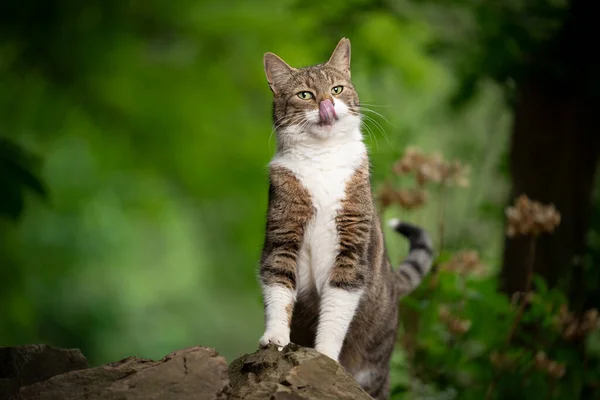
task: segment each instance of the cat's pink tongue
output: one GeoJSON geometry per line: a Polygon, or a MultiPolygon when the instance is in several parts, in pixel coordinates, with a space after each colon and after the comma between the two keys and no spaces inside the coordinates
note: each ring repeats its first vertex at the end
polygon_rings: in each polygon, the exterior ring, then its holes
{"type": "Polygon", "coordinates": [[[331,125],[337,117],[334,106],[331,100],[327,99],[320,102],[319,112],[320,119],[323,124],[331,125]]]}

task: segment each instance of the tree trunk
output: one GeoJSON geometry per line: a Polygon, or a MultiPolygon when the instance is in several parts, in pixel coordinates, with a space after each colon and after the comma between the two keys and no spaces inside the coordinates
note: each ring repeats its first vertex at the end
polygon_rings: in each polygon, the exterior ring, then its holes
{"type": "MultiPolygon", "coordinates": [[[[511,204],[520,193],[544,203],[554,203],[562,217],[561,224],[553,234],[541,236],[538,240],[534,272],[543,276],[550,286],[558,286],[568,291],[572,279],[577,279],[581,272],[579,255],[585,251],[585,237],[588,227],[592,188],[600,147],[600,125],[593,113],[598,112],[598,62],[593,59],[593,51],[584,44],[600,36],[591,11],[591,0],[573,0],[569,14],[563,29],[546,52],[541,55],[527,77],[518,84],[518,95],[516,103],[510,158],[510,167],[513,183],[510,199],[511,204]]],[[[505,240],[504,262],[501,278],[501,289],[511,294],[525,289],[527,254],[527,240],[517,238],[505,240]]]]}

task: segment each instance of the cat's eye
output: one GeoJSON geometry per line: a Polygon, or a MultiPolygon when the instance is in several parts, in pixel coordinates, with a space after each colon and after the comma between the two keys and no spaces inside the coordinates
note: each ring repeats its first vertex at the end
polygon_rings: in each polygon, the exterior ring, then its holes
{"type": "Polygon", "coordinates": [[[336,86],[331,89],[331,92],[336,95],[340,94],[343,90],[343,86],[339,85],[341,86],[336,86]]]}
{"type": "Polygon", "coordinates": [[[297,94],[297,96],[300,98],[304,100],[309,100],[313,98],[314,97],[312,93],[308,91],[302,91],[297,94]]]}

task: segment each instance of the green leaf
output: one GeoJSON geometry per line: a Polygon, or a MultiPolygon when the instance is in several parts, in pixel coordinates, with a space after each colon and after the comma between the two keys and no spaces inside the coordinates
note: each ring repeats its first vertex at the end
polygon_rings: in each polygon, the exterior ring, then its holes
{"type": "Polygon", "coordinates": [[[539,294],[541,295],[545,294],[548,290],[548,288],[543,277],[539,274],[535,274],[533,277],[533,281],[534,287],[539,294]]]}
{"type": "Polygon", "coordinates": [[[0,197],[0,213],[5,215],[12,219],[17,219],[23,211],[25,199],[24,198],[26,190],[30,190],[42,198],[46,198],[47,194],[46,189],[41,181],[31,170],[31,165],[36,163],[37,159],[19,146],[5,138],[0,138],[0,186],[2,189],[2,197],[0,197]]]}

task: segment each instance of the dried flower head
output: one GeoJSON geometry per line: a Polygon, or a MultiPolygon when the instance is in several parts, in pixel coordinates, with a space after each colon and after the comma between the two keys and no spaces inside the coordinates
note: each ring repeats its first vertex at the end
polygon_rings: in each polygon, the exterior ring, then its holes
{"type": "Polygon", "coordinates": [[[416,168],[415,175],[418,186],[424,186],[428,182],[441,182],[441,175],[439,170],[432,165],[428,163],[424,163],[416,168]]]}
{"type": "Polygon", "coordinates": [[[457,253],[448,261],[440,265],[440,269],[453,272],[463,275],[474,273],[482,273],[485,267],[485,265],[481,261],[478,252],[474,250],[465,250],[457,253]]]}
{"type": "Polygon", "coordinates": [[[412,172],[425,162],[426,158],[424,154],[422,153],[420,148],[416,147],[407,147],[404,156],[399,160],[395,163],[393,169],[396,174],[400,175],[407,174],[412,172]]]}
{"type": "Polygon", "coordinates": [[[548,374],[555,379],[559,379],[563,377],[564,376],[566,372],[566,368],[565,364],[559,363],[555,361],[551,361],[548,366],[547,369],[548,374]]]}
{"type": "Polygon", "coordinates": [[[460,335],[464,334],[469,331],[472,324],[470,320],[460,318],[452,314],[452,312],[449,306],[444,304],[441,304],[438,309],[438,315],[440,319],[446,326],[449,332],[455,335],[460,335]]]}
{"type": "Polygon", "coordinates": [[[377,195],[378,200],[383,208],[388,207],[393,204],[397,204],[402,208],[407,210],[419,208],[426,204],[428,200],[428,196],[426,191],[422,189],[406,189],[396,190],[388,184],[385,184],[379,191],[377,195]]]}
{"type": "Polygon", "coordinates": [[[377,198],[382,207],[382,208],[386,208],[390,206],[390,205],[394,203],[395,196],[396,194],[394,190],[390,185],[386,183],[379,191],[377,195],[377,198]]]}
{"type": "Polygon", "coordinates": [[[548,358],[545,352],[543,351],[538,351],[535,356],[535,363],[536,367],[541,369],[545,368],[548,362],[548,358]]]}
{"type": "Polygon", "coordinates": [[[449,186],[453,186],[468,187],[470,183],[469,178],[470,172],[471,170],[469,165],[463,164],[460,161],[456,160],[452,162],[445,162],[440,166],[442,179],[443,183],[449,186]]]}
{"type": "Polygon", "coordinates": [[[445,304],[440,304],[438,308],[438,315],[443,322],[447,321],[451,316],[451,311],[449,306],[445,304]]]}
{"type": "Polygon", "coordinates": [[[586,311],[583,317],[580,321],[580,329],[588,333],[600,328],[600,321],[599,314],[598,310],[594,308],[586,311]]]}
{"type": "Polygon", "coordinates": [[[564,376],[566,372],[566,368],[565,364],[549,359],[545,352],[539,351],[535,356],[534,361],[536,368],[549,374],[552,378],[556,379],[560,379],[564,376]]]}
{"type": "Polygon", "coordinates": [[[531,291],[527,292],[515,292],[511,297],[511,304],[515,305],[520,303],[524,301],[526,305],[532,303],[535,298],[535,292],[531,291]]]}
{"type": "Polygon", "coordinates": [[[528,235],[537,236],[543,233],[551,233],[560,223],[560,214],[556,209],[554,205],[543,205],[539,202],[530,200],[526,195],[521,195],[516,200],[514,206],[508,207],[505,212],[507,220],[507,229],[506,234],[510,237],[522,235],[528,235]]]}
{"type": "Polygon", "coordinates": [[[453,161],[448,161],[444,160],[441,154],[437,152],[429,155],[424,154],[418,147],[408,147],[403,157],[395,163],[393,169],[396,174],[401,175],[405,175],[414,172],[417,184],[422,187],[429,182],[437,183],[448,186],[458,186],[465,187],[469,185],[469,181],[468,176],[470,172],[470,167],[457,160],[453,161]]]}
{"type": "Polygon", "coordinates": [[[568,308],[564,305],[560,307],[558,314],[554,318],[554,324],[565,340],[579,340],[585,338],[590,333],[600,328],[600,317],[597,309],[591,309],[586,311],[581,317],[577,317],[574,313],[569,312],[568,308]]]}
{"type": "Polygon", "coordinates": [[[427,192],[421,189],[404,189],[396,192],[395,201],[396,204],[405,209],[414,209],[422,207],[426,204],[428,199],[427,192]]]}
{"type": "Polygon", "coordinates": [[[452,334],[456,335],[460,335],[464,334],[469,331],[472,324],[470,320],[461,319],[456,317],[449,320],[446,324],[448,329],[452,334]]]}
{"type": "Polygon", "coordinates": [[[503,355],[496,351],[493,351],[490,355],[489,357],[490,361],[495,367],[499,368],[499,369],[503,367],[503,363],[504,359],[503,355]]]}
{"type": "Polygon", "coordinates": [[[500,353],[496,349],[490,353],[489,358],[492,365],[498,369],[503,370],[514,368],[515,364],[514,360],[509,357],[505,354],[500,353]]]}

